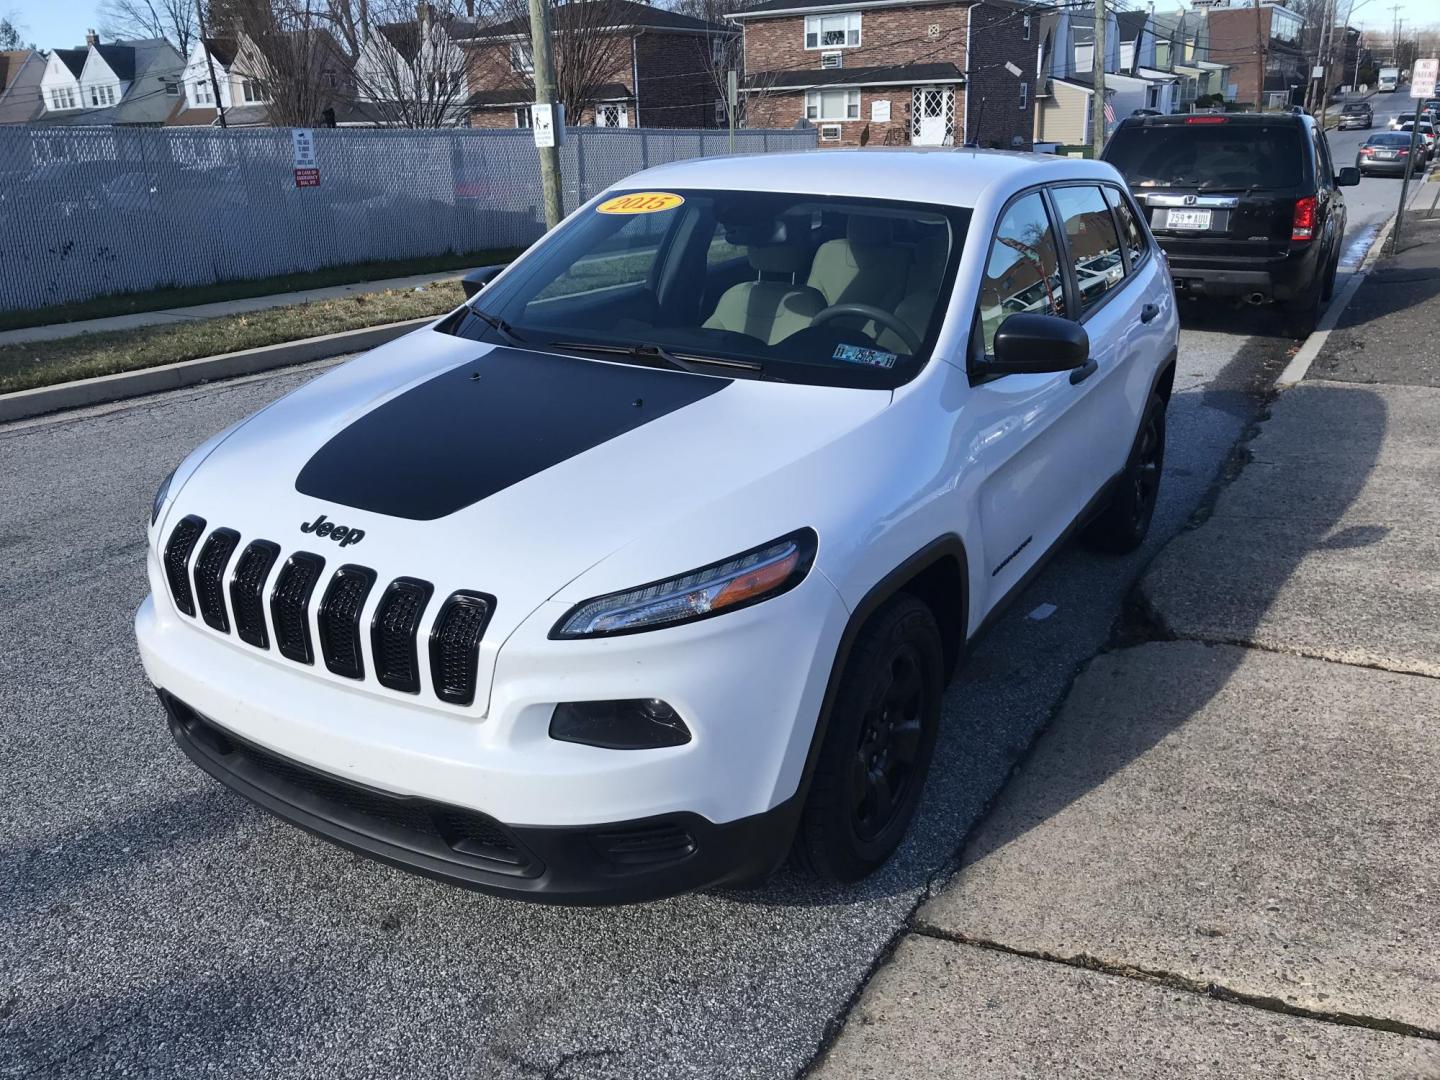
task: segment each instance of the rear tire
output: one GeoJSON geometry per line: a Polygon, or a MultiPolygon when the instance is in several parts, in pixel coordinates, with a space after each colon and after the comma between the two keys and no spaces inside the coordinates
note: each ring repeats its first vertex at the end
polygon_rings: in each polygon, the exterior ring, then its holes
{"type": "Polygon", "coordinates": [[[916,597],[901,592],[875,612],[860,633],[847,660],[793,846],[792,857],[799,868],[824,881],[845,883],[857,881],[884,865],[901,842],[915,814],[931,760],[938,730],[943,680],[943,655],[940,631],[930,608],[916,597]]]}
{"type": "Polygon", "coordinates": [[[1165,403],[1157,394],[1151,394],[1124,470],[1108,503],[1085,529],[1082,539],[1091,548],[1116,554],[1124,554],[1139,548],[1148,533],[1158,496],[1163,468],[1165,437],[1165,403]]]}
{"type": "Polygon", "coordinates": [[[1338,271],[1339,250],[1337,243],[1337,248],[1329,263],[1324,279],[1321,295],[1321,302],[1329,302],[1333,296],[1335,283],[1338,271]]]}

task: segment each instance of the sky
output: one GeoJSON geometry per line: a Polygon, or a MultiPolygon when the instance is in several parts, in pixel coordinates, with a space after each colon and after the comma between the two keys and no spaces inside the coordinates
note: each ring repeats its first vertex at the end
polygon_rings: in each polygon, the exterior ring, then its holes
{"type": "MultiPolygon", "coordinates": [[[[97,26],[96,0],[0,0],[0,14],[20,26],[25,40],[34,42],[43,49],[81,45],[87,28],[97,26]]],[[[1440,11],[1433,0],[1356,0],[1352,22],[1373,30],[1389,30],[1392,24],[1391,7],[1398,3],[1401,9],[1398,15],[1410,26],[1440,23],[1440,11]]],[[[1171,0],[1157,0],[1156,9],[1173,7],[1171,0]]],[[[1235,0],[1236,6],[1242,6],[1242,0],[1235,0]]]]}

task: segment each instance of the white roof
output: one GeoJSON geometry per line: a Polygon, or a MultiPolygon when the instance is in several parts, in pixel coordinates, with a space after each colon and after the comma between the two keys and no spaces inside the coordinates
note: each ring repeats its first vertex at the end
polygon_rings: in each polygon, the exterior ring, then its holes
{"type": "Polygon", "coordinates": [[[623,188],[756,190],[887,199],[974,208],[983,192],[993,187],[1009,189],[1070,178],[1119,179],[1119,174],[1108,164],[1075,158],[1004,151],[956,149],[879,148],[822,150],[694,159],[659,166],[631,176],[614,186],[623,188]]]}

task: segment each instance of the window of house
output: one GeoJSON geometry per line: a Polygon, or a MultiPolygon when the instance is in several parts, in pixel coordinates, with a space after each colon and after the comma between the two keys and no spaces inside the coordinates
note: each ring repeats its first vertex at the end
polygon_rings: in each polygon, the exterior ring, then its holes
{"type": "Polygon", "coordinates": [[[723,38],[715,37],[710,40],[711,54],[711,65],[718,68],[724,63],[725,47],[725,42],[723,38]]]}
{"type": "Polygon", "coordinates": [[[1091,309],[1110,291],[1123,283],[1126,268],[1114,219],[1098,186],[1062,186],[1052,191],[1064,227],[1076,282],[1080,295],[1080,308],[1082,313],[1091,309]]]}
{"type": "Polygon", "coordinates": [[[820,141],[837,142],[841,140],[841,127],[837,124],[825,125],[820,128],[819,137],[820,141]]]}
{"type": "Polygon", "coordinates": [[[839,89],[835,90],[807,91],[805,101],[806,119],[814,121],[855,120],[860,118],[860,91],[856,89],[839,89]]]}
{"type": "Polygon", "coordinates": [[[51,90],[51,107],[55,110],[66,110],[78,107],[79,103],[75,89],[71,87],[64,87],[51,90]]]}
{"type": "Polygon", "coordinates": [[[715,109],[714,116],[716,125],[724,125],[728,123],[728,114],[725,100],[721,99],[717,99],[715,103],[715,109]]]}
{"type": "Polygon", "coordinates": [[[1030,15],[1024,15],[1022,21],[1022,40],[1029,41],[1031,38],[1032,25],[1030,15]]]}
{"type": "Polygon", "coordinates": [[[1029,101],[1029,93],[1030,89],[1028,81],[1022,80],[1019,85],[1019,108],[1023,111],[1028,107],[1029,101]]]}
{"type": "Polygon", "coordinates": [[[808,16],[805,20],[805,49],[811,49],[858,46],[861,42],[861,15],[857,12],[808,16]]]}
{"type": "Polygon", "coordinates": [[[179,82],[174,80],[166,80],[164,83],[165,92],[167,96],[179,96],[181,90],[181,86],[179,82]]]}
{"type": "Polygon", "coordinates": [[[261,88],[258,82],[248,78],[242,80],[242,88],[243,100],[248,103],[255,103],[264,101],[264,96],[261,88]]]}
{"type": "Polygon", "coordinates": [[[519,42],[513,42],[510,47],[510,62],[513,70],[522,73],[532,73],[534,69],[531,47],[527,44],[519,42]]]}
{"type": "Polygon", "coordinates": [[[102,107],[114,104],[116,99],[115,87],[108,85],[90,86],[89,101],[91,107],[102,107]]]}
{"type": "Polygon", "coordinates": [[[193,99],[196,104],[205,105],[214,104],[213,88],[207,79],[198,79],[193,85],[193,99]]]}
{"type": "Polygon", "coordinates": [[[1056,236],[1042,197],[1037,192],[1018,199],[1005,210],[989,253],[980,291],[980,322],[986,354],[993,354],[994,336],[1001,323],[1011,314],[1022,312],[1064,315],[1066,310],[1056,236]]]}
{"type": "Polygon", "coordinates": [[[628,111],[626,105],[622,103],[603,103],[596,107],[596,126],[613,128],[628,127],[628,111]]]}
{"type": "Polygon", "coordinates": [[[515,128],[529,128],[533,127],[532,106],[515,107],[515,128]]]}

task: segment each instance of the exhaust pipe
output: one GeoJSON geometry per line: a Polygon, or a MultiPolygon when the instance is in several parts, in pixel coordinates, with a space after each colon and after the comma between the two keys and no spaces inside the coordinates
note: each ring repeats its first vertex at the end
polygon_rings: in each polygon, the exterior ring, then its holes
{"type": "Polygon", "coordinates": [[[1247,302],[1253,305],[1259,306],[1267,302],[1267,297],[1262,292],[1253,292],[1246,297],[1247,302]]]}

